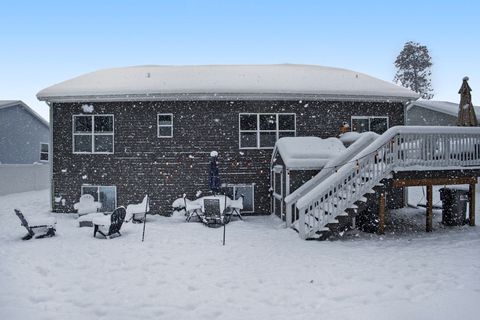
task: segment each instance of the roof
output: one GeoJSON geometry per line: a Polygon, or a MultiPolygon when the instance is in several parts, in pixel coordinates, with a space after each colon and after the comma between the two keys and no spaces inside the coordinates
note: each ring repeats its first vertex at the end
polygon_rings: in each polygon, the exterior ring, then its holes
{"type": "MultiPolygon", "coordinates": [[[[452,116],[457,117],[459,109],[459,103],[454,103],[446,101],[424,100],[418,100],[410,103],[407,108],[407,111],[411,109],[412,107],[416,106],[442,113],[452,116]]],[[[474,106],[475,112],[477,117],[480,121],[480,106],[474,106]]]]}
{"type": "Polygon", "coordinates": [[[22,101],[20,100],[0,100],[0,110],[2,109],[6,109],[6,108],[18,106],[22,108],[32,115],[32,116],[38,120],[48,128],[49,128],[49,123],[41,116],[22,101]]]}
{"type": "Polygon", "coordinates": [[[290,169],[321,169],[330,159],[335,157],[346,149],[341,141],[336,138],[331,138],[323,139],[316,137],[285,137],[279,139],[276,143],[275,148],[281,156],[286,167],[290,169]]]}
{"type": "Polygon", "coordinates": [[[270,100],[277,99],[293,100],[305,98],[316,99],[339,99],[387,101],[405,101],[417,99],[419,95],[410,90],[365,74],[349,70],[322,66],[286,64],[276,65],[219,65],[173,66],[149,65],[107,69],[91,72],[57,84],[42,90],[37,95],[38,100],[55,102],[92,101],[171,100],[201,100],[258,99],[270,100]]]}

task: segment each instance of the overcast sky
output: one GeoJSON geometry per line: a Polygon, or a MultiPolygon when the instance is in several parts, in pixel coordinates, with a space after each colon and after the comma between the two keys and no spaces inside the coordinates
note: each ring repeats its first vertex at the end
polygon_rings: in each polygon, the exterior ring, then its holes
{"type": "Polygon", "coordinates": [[[428,47],[433,60],[432,81],[436,100],[459,101],[458,90],[465,75],[470,77],[474,105],[480,105],[480,26],[478,19],[480,1],[300,1],[246,1],[142,1],[138,0],[96,1],[46,1],[0,0],[0,100],[22,100],[48,119],[48,106],[36,99],[36,93],[46,87],[82,74],[104,68],[151,64],[175,65],[196,64],[262,64],[285,63],[313,64],[345,68],[369,74],[387,81],[392,81],[395,71],[393,62],[405,43],[410,40],[422,43],[428,47]]]}

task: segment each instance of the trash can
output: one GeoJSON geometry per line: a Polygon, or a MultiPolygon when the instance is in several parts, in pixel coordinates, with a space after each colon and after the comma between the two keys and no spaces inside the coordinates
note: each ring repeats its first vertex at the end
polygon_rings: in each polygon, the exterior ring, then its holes
{"type": "Polygon", "coordinates": [[[440,188],[440,198],[442,202],[442,223],[447,226],[459,226],[465,224],[466,216],[466,212],[469,190],[459,187],[455,188],[449,187],[451,188],[440,188]]]}

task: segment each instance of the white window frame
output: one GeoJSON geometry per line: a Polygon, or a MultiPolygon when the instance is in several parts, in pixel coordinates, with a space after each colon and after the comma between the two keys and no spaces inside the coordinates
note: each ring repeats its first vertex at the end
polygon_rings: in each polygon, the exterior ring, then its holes
{"type": "Polygon", "coordinates": [[[239,140],[239,149],[249,150],[270,149],[274,149],[274,146],[270,147],[260,147],[260,133],[276,133],[276,141],[278,141],[280,132],[292,132],[295,134],[292,136],[296,136],[296,113],[239,113],[238,122],[238,126],[239,132],[238,136],[239,140]],[[276,130],[260,130],[260,115],[276,115],[276,130]],[[257,126],[256,130],[241,130],[241,115],[257,115],[257,126]],[[279,130],[279,115],[294,115],[294,130],[279,130]],[[241,147],[241,133],[256,133],[256,147],[241,147]]]}
{"type": "Polygon", "coordinates": [[[389,122],[389,117],[387,116],[351,116],[351,120],[350,127],[352,132],[353,130],[353,120],[356,119],[368,119],[368,131],[371,131],[371,119],[379,119],[377,118],[386,119],[387,121],[387,131],[390,127],[389,122]]]}
{"type": "Polygon", "coordinates": [[[117,190],[116,186],[112,185],[93,185],[85,184],[81,186],[81,195],[83,195],[84,194],[83,189],[87,187],[88,188],[97,188],[97,201],[101,202],[100,201],[100,197],[99,188],[102,187],[113,187],[115,192],[115,201],[114,208],[117,208],[117,190]]]}
{"type": "Polygon", "coordinates": [[[173,118],[173,113],[158,113],[157,116],[157,138],[173,138],[174,123],[173,118]],[[161,116],[162,115],[167,115],[171,117],[171,124],[167,125],[160,125],[159,122],[159,116],[161,116]],[[160,127],[167,127],[171,128],[171,135],[167,136],[161,136],[160,133],[160,127]]]}
{"type": "Polygon", "coordinates": [[[40,143],[40,156],[39,161],[44,162],[48,162],[50,160],[49,153],[50,149],[49,147],[49,143],[41,142],[40,143]],[[42,145],[47,145],[47,152],[43,152],[42,149],[42,145]],[[42,160],[42,154],[47,154],[47,160],[42,160]]]}
{"type": "Polygon", "coordinates": [[[114,154],[115,150],[115,118],[113,114],[99,114],[91,115],[81,114],[77,114],[72,116],[72,148],[73,154],[114,154]],[[96,116],[112,116],[112,132],[104,133],[105,132],[99,133],[95,132],[94,124],[94,120],[96,116]],[[112,135],[112,152],[96,152],[94,148],[95,147],[94,142],[96,134],[98,136],[103,135],[107,136],[112,135]],[[75,117],[92,117],[92,131],[83,133],[75,133],[75,117]],[[91,148],[91,152],[75,151],[75,136],[81,136],[79,135],[92,136],[91,148]]]}
{"type": "Polygon", "coordinates": [[[252,211],[247,211],[243,210],[240,212],[245,213],[254,213],[255,211],[255,183],[247,183],[241,184],[243,183],[239,183],[237,184],[227,184],[226,187],[228,188],[232,188],[232,194],[233,198],[235,196],[235,192],[237,187],[251,187],[252,189],[252,211]]]}

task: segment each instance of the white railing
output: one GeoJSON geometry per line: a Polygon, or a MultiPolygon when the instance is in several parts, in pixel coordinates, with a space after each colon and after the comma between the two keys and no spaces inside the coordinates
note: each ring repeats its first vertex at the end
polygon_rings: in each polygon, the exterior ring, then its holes
{"type": "Polygon", "coordinates": [[[396,169],[408,167],[413,170],[422,170],[458,167],[480,166],[480,127],[414,127],[400,126],[391,128],[351,160],[338,169],[297,201],[298,217],[298,228],[300,237],[304,239],[314,237],[317,232],[325,230],[326,225],[336,221],[336,217],[340,215],[346,215],[345,210],[351,207],[383,179],[396,169]]]}
{"type": "Polygon", "coordinates": [[[339,168],[350,161],[380,136],[373,132],[365,132],[351,145],[340,155],[328,161],[320,172],[310,180],[306,182],[289,195],[285,197],[286,211],[286,226],[290,227],[292,223],[292,219],[296,220],[299,217],[293,217],[293,208],[297,201],[333,173],[339,168]]]}

